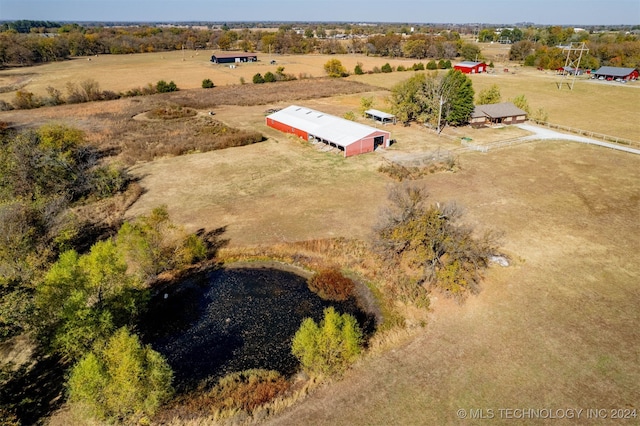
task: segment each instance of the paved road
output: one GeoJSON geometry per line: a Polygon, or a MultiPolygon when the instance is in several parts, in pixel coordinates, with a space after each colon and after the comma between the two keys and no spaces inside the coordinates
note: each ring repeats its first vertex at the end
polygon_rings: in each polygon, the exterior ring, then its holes
{"type": "Polygon", "coordinates": [[[518,127],[534,133],[533,135],[523,137],[522,140],[544,140],[548,139],[561,140],[567,140],[596,145],[640,155],[640,149],[629,147],[623,145],[611,143],[575,135],[558,132],[544,127],[530,124],[517,124],[518,127]]]}

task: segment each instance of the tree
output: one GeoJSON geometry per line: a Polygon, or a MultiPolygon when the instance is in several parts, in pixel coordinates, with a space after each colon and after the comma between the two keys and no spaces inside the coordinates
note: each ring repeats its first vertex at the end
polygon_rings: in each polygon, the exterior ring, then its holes
{"type": "Polygon", "coordinates": [[[319,325],[311,318],[306,318],[293,338],[292,347],[292,352],[300,361],[304,369],[315,374],[324,374],[331,375],[343,372],[360,354],[362,342],[362,332],[354,317],[348,314],[340,314],[332,307],[324,309],[324,316],[319,325]]]}
{"type": "Polygon", "coordinates": [[[213,88],[214,86],[214,84],[212,80],[208,79],[204,79],[202,82],[202,88],[213,88]]]}
{"type": "Polygon", "coordinates": [[[446,295],[462,300],[469,294],[476,294],[479,290],[483,271],[488,265],[488,258],[496,252],[495,238],[493,234],[487,233],[477,238],[473,229],[461,224],[462,211],[454,204],[427,204],[428,195],[423,188],[415,185],[399,185],[391,188],[388,194],[389,206],[380,214],[381,219],[374,229],[374,248],[391,266],[411,271],[414,276],[431,287],[439,289],[446,295]]]}
{"type": "Polygon", "coordinates": [[[344,77],[348,75],[347,71],[342,64],[338,59],[330,59],[324,66],[325,72],[331,77],[335,78],[340,77],[344,77]]]}
{"type": "Polygon", "coordinates": [[[271,83],[276,81],[276,76],[271,72],[269,71],[265,73],[264,78],[264,82],[267,83],[271,83]]]}
{"type": "Polygon", "coordinates": [[[511,102],[517,107],[521,109],[527,113],[528,114],[530,114],[530,108],[527,100],[524,94],[521,94],[512,99],[511,102]]]}
{"type": "Polygon", "coordinates": [[[391,73],[393,70],[390,64],[389,63],[385,63],[381,68],[381,71],[384,73],[391,73]]]}
{"type": "Polygon", "coordinates": [[[173,374],[165,359],[148,345],[143,345],[135,334],[124,327],[117,330],[104,347],[97,347],[78,362],[73,368],[67,384],[70,403],[79,403],[89,407],[91,413],[97,418],[121,422],[128,422],[143,416],[150,416],[165,402],[171,397],[173,390],[171,385],[173,374]]]}
{"type": "Polygon", "coordinates": [[[261,74],[259,73],[258,73],[254,75],[252,80],[254,84],[261,84],[265,83],[265,81],[261,74]]]}
{"type": "Polygon", "coordinates": [[[96,342],[106,340],[115,328],[132,323],[146,297],[139,281],[126,273],[127,265],[122,255],[111,240],[98,242],[93,245],[89,253],[81,256],[73,250],[62,253],[57,261],[53,264],[36,290],[36,306],[40,324],[46,338],[54,350],[69,359],[76,360],[85,354],[96,342]]]}
{"type": "Polygon", "coordinates": [[[357,75],[361,75],[365,73],[363,72],[362,67],[362,63],[358,62],[355,67],[354,69],[354,73],[357,75]]]}
{"type": "Polygon", "coordinates": [[[129,269],[144,280],[152,279],[160,273],[171,269],[183,267],[205,258],[209,255],[207,245],[203,239],[194,234],[187,234],[182,228],[175,225],[171,222],[167,209],[164,205],[154,209],[148,216],[141,216],[134,221],[124,223],[117,234],[117,244],[124,254],[129,264],[129,269]]]}
{"type": "Polygon", "coordinates": [[[445,102],[443,109],[443,115],[447,123],[455,126],[467,123],[474,108],[473,100],[474,96],[474,92],[471,79],[459,70],[452,69],[444,77],[441,84],[441,93],[445,102]]]}
{"type": "Polygon", "coordinates": [[[460,49],[460,54],[464,60],[472,61],[476,61],[479,59],[481,52],[479,47],[475,44],[467,43],[463,43],[460,49]]]}
{"type": "Polygon", "coordinates": [[[499,87],[495,83],[493,85],[480,91],[478,95],[478,99],[477,104],[483,105],[501,103],[501,96],[499,87]]]}

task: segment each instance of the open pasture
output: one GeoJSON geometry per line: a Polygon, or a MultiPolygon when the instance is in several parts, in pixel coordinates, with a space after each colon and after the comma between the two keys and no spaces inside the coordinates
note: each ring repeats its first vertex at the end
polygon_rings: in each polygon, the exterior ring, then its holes
{"type": "MultiPolygon", "coordinates": [[[[373,354],[360,362],[341,381],[327,385],[281,415],[270,420],[267,424],[370,424],[459,424],[458,409],[492,409],[499,423],[514,422],[501,416],[500,409],[583,409],[581,423],[621,423],[610,418],[588,421],[586,409],[640,409],[639,328],[640,278],[640,156],[572,142],[545,141],[524,144],[486,154],[462,153],[459,172],[433,174],[421,181],[430,191],[433,202],[455,200],[466,209],[466,221],[481,230],[493,229],[504,233],[502,247],[513,263],[507,269],[495,266],[489,270],[481,293],[460,306],[435,294],[427,327],[414,330],[413,338],[389,351],[373,354]]],[[[233,127],[258,129],[268,140],[251,146],[163,159],[137,165],[132,168],[145,192],[129,211],[130,217],[166,203],[174,221],[191,229],[224,227],[232,245],[247,246],[333,237],[366,239],[385,198],[386,186],[393,181],[376,171],[383,160],[379,152],[346,159],[334,154],[319,152],[305,142],[264,126],[265,109],[288,105],[285,99],[262,105],[216,105],[216,118],[233,127]]],[[[495,83],[501,88],[503,100],[524,93],[533,109],[543,107],[549,112],[550,121],[637,140],[637,83],[618,86],[578,80],[573,91],[556,89],[557,76],[533,70],[516,69],[516,73],[472,76],[476,92],[495,83]],[[603,99],[616,104],[604,109],[603,99]]],[[[32,119],[80,120],[89,129],[122,134],[133,111],[140,112],[145,101],[126,100],[1,113],[0,118],[22,123],[32,119]],[[73,109],[89,112],[74,116],[73,109]]],[[[347,78],[377,86],[372,91],[301,100],[305,106],[337,114],[358,109],[360,96],[374,96],[376,108],[385,109],[385,89],[413,74],[396,72],[347,78]]],[[[419,126],[388,126],[397,142],[388,151],[417,152],[458,147],[456,140],[437,136],[419,126]]],[[[220,85],[205,57],[181,59],[176,51],[178,62],[201,61],[202,70],[185,78],[167,71],[142,75],[128,72],[132,81],[174,80],[180,88],[198,87],[204,77],[220,85]]],[[[317,60],[317,75],[323,75],[321,66],[329,57],[276,58],[289,74],[313,68],[302,60],[317,60]]],[[[489,129],[473,133],[473,139],[487,140],[512,130],[489,129]]],[[[249,74],[276,69],[263,63],[246,65],[249,74]]],[[[95,74],[103,90],[117,90],[95,74]]],[[[470,135],[465,128],[456,130],[451,136],[470,135]]],[[[553,422],[574,425],[576,417],[553,422]]],[[[172,144],[172,133],[157,133],[172,144]]],[[[335,56],[349,68],[348,57],[335,56]]],[[[123,89],[137,85],[122,81],[123,89]]],[[[83,66],[95,65],[93,60],[82,62],[83,66]]],[[[216,93],[198,89],[192,93],[216,93]]],[[[374,57],[382,63],[395,61],[374,57]]],[[[638,424],[637,417],[626,424],[638,424]]],[[[466,419],[470,425],[480,420],[466,419]]]]}

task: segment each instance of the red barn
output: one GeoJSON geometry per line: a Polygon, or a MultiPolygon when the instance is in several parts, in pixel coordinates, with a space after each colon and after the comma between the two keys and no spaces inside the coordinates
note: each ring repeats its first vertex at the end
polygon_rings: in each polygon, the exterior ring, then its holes
{"type": "Polygon", "coordinates": [[[612,80],[637,80],[639,77],[639,73],[637,69],[633,68],[625,68],[619,67],[603,66],[593,73],[593,78],[612,80]]]}
{"type": "Polygon", "coordinates": [[[484,62],[464,61],[454,65],[454,69],[458,70],[466,74],[474,74],[479,73],[486,72],[487,66],[484,62]]]}
{"type": "Polygon", "coordinates": [[[390,146],[390,132],[385,131],[321,112],[294,105],[292,105],[265,117],[268,126],[287,133],[293,134],[308,141],[315,143],[323,143],[339,149],[347,157],[373,151],[379,146],[386,147],[390,146]]]}

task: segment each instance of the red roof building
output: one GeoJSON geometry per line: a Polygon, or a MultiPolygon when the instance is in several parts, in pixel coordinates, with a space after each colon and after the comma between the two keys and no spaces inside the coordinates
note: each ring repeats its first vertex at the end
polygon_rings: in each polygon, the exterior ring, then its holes
{"type": "Polygon", "coordinates": [[[374,151],[378,147],[388,147],[390,143],[390,132],[385,131],[318,111],[303,107],[292,105],[267,116],[266,121],[267,126],[274,128],[283,132],[293,134],[312,143],[322,143],[341,151],[345,157],[374,151]]]}
{"type": "Polygon", "coordinates": [[[454,69],[458,70],[466,74],[475,74],[479,73],[486,72],[487,66],[484,62],[464,61],[454,65],[454,69]]]}

